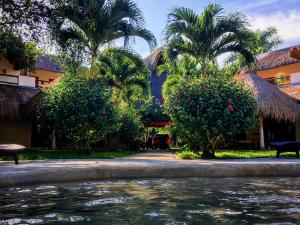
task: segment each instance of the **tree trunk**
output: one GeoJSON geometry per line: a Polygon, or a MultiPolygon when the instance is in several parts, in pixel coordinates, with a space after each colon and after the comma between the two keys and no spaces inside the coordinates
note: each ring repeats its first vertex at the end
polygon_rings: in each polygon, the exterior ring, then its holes
{"type": "Polygon", "coordinates": [[[207,147],[209,146],[203,146],[205,145],[201,146],[202,151],[202,155],[201,158],[204,159],[215,159],[216,157],[215,158],[215,154],[214,150],[211,150],[207,147]]]}
{"type": "Polygon", "coordinates": [[[264,126],[263,124],[264,120],[262,116],[261,115],[259,119],[260,125],[260,149],[263,150],[265,149],[265,145],[264,134],[264,126]]]}
{"type": "Polygon", "coordinates": [[[51,149],[54,150],[57,148],[56,143],[56,138],[55,131],[54,129],[51,133],[51,149]]]}
{"type": "Polygon", "coordinates": [[[97,49],[93,51],[91,64],[90,73],[90,77],[95,77],[96,75],[96,71],[97,73],[96,69],[97,69],[96,65],[97,55],[98,57],[97,53],[97,49]]]}

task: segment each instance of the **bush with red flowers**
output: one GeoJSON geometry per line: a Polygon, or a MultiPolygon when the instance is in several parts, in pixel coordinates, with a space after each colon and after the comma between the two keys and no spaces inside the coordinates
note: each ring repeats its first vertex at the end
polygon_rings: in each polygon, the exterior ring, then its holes
{"type": "Polygon", "coordinates": [[[199,79],[187,82],[186,81],[179,85],[175,93],[167,98],[165,102],[165,107],[167,112],[175,126],[179,127],[183,136],[193,137],[198,142],[202,149],[203,153],[203,158],[214,158],[214,151],[222,141],[229,141],[233,136],[246,131],[256,123],[256,115],[257,109],[256,102],[251,91],[241,83],[231,79],[215,77],[204,77],[199,79]]]}

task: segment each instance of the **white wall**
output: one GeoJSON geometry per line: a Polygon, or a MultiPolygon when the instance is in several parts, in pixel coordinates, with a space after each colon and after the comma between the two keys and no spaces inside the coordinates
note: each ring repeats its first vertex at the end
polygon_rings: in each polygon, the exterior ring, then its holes
{"type": "Polygon", "coordinates": [[[19,86],[34,87],[36,86],[36,81],[35,77],[24,76],[20,75],[19,78],[19,86]]]}
{"type": "Polygon", "coordinates": [[[292,73],[291,76],[291,84],[293,84],[300,83],[300,72],[296,72],[298,73],[292,73]]]}

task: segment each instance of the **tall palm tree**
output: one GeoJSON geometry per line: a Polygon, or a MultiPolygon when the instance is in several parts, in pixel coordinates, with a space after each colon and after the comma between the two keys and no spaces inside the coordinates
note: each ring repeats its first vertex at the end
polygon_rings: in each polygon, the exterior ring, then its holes
{"type": "Polygon", "coordinates": [[[145,28],[145,23],[142,12],[134,1],[130,0],[55,0],[51,0],[54,8],[54,15],[50,23],[52,33],[60,44],[65,47],[68,45],[76,43],[87,50],[91,58],[91,68],[90,72],[92,76],[95,76],[96,70],[96,59],[98,56],[100,51],[112,42],[123,37],[124,41],[124,48],[129,46],[134,41],[134,37],[138,37],[143,39],[148,42],[150,48],[154,48],[156,45],[156,40],[153,34],[145,28]]]}
{"type": "Polygon", "coordinates": [[[195,57],[198,62],[201,66],[201,72],[204,73],[205,68],[208,64],[216,62],[216,59],[219,55],[230,52],[239,52],[246,57],[248,64],[254,60],[251,52],[243,46],[242,40],[244,36],[245,27],[247,23],[243,15],[237,12],[226,15],[223,14],[223,8],[218,4],[209,4],[199,16],[192,10],[187,8],[181,7],[174,8],[168,15],[168,22],[165,31],[165,37],[167,45],[165,52],[166,57],[172,61],[182,54],[187,54],[195,57]]]}
{"type": "Polygon", "coordinates": [[[109,86],[113,87],[117,99],[122,99],[130,104],[132,103],[131,98],[133,97],[137,98],[144,97],[149,94],[149,72],[139,55],[133,53],[127,50],[119,49],[107,49],[99,56],[97,62],[99,66],[100,70],[100,74],[104,77],[109,86]]]}
{"type": "MultiPolygon", "coordinates": [[[[277,48],[283,42],[279,36],[278,35],[277,29],[273,27],[268,27],[267,29],[263,30],[257,30],[255,31],[247,29],[245,33],[245,37],[243,41],[245,46],[247,46],[255,56],[258,56],[259,54],[268,52],[273,50],[277,48]]],[[[245,59],[242,55],[238,53],[233,53],[227,60],[226,58],[226,63],[229,65],[235,65],[237,70],[245,66],[246,66],[247,63],[245,59]]]]}

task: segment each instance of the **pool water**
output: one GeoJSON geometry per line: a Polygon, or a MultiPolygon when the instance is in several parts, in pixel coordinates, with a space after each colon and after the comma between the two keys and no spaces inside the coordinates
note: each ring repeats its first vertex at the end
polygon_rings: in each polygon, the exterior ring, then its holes
{"type": "Polygon", "coordinates": [[[286,225],[295,224],[300,224],[300,178],[228,178],[224,179],[192,178],[190,179],[154,179],[109,181],[74,183],[0,189],[0,224],[80,224],[103,225],[157,225],[226,224],[282,224],[286,225]]]}

